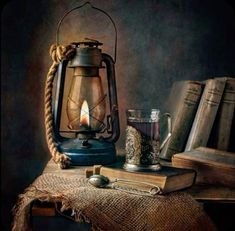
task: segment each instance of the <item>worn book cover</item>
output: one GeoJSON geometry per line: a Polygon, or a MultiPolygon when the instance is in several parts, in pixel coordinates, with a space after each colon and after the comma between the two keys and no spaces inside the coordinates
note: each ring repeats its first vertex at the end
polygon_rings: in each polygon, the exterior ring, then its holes
{"type": "Polygon", "coordinates": [[[221,102],[219,106],[218,112],[212,129],[208,143],[208,146],[214,148],[222,150],[229,150],[230,142],[230,138],[232,127],[232,122],[234,117],[235,103],[235,78],[223,77],[226,81],[224,92],[222,96],[221,102]]]}
{"type": "Polygon", "coordinates": [[[170,113],[172,117],[172,133],[170,138],[162,150],[160,156],[162,159],[171,160],[172,155],[176,153],[181,152],[184,150],[192,125],[195,116],[200,100],[201,95],[203,90],[204,84],[198,81],[193,81],[188,80],[184,81],[178,81],[173,84],[166,108],[170,113]]]}
{"type": "Polygon", "coordinates": [[[213,125],[215,120],[218,109],[224,89],[226,80],[222,79],[208,79],[201,98],[191,130],[187,142],[185,150],[186,151],[196,148],[200,146],[207,146],[207,144],[211,131],[213,125]]]}
{"type": "Polygon", "coordinates": [[[140,172],[132,172],[124,170],[121,166],[109,167],[105,166],[101,166],[100,169],[99,174],[103,175],[107,177],[112,181],[116,179],[124,179],[135,182],[135,188],[140,190],[143,186],[143,183],[149,183],[160,187],[163,194],[182,189],[192,186],[194,182],[196,174],[194,170],[186,169],[179,168],[166,166],[162,166],[162,169],[158,171],[140,172]]]}
{"type": "Polygon", "coordinates": [[[218,185],[222,185],[230,187],[235,187],[235,153],[224,151],[219,150],[206,147],[198,147],[198,148],[188,151],[176,154],[172,158],[172,166],[193,169],[197,172],[196,183],[202,183],[218,185]]]}

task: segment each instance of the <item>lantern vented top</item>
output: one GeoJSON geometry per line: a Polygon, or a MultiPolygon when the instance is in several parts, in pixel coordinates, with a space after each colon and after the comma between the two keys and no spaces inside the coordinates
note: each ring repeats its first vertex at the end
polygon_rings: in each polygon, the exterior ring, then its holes
{"type": "Polygon", "coordinates": [[[95,67],[99,68],[103,65],[101,65],[102,59],[101,49],[98,46],[103,44],[98,41],[93,39],[88,39],[86,38],[81,41],[77,42],[70,43],[75,46],[76,50],[76,53],[72,60],[69,61],[69,67],[95,67]]]}
{"type": "Polygon", "coordinates": [[[97,47],[101,45],[102,45],[104,44],[96,40],[88,38],[83,39],[82,41],[74,42],[71,44],[74,45],[77,47],[97,47]]]}

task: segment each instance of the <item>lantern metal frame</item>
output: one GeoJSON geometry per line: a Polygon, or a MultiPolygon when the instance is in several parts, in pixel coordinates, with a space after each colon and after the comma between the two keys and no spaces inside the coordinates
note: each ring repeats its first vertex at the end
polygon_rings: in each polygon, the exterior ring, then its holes
{"type": "MultiPolygon", "coordinates": [[[[117,39],[117,31],[116,26],[112,18],[104,11],[100,9],[93,6],[90,2],[87,2],[70,10],[61,18],[58,24],[56,34],[56,43],[59,44],[59,30],[62,23],[66,16],[73,11],[81,8],[86,5],[90,5],[94,9],[106,15],[111,21],[114,27],[115,31],[114,59],[110,56],[108,54],[102,53],[102,62],[104,62],[107,70],[107,79],[109,94],[109,107],[110,115],[107,116],[107,126],[106,130],[109,135],[108,137],[103,137],[101,136],[97,138],[91,134],[91,139],[89,136],[89,131],[85,132],[85,136],[88,138],[83,139],[77,138],[68,138],[61,135],[60,127],[61,119],[62,108],[64,93],[66,71],[68,64],[69,60],[62,60],[58,68],[54,104],[53,108],[54,126],[54,133],[53,131],[54,138],[57,144],[57,147],[60,152],[65,154],[70,157],[72,165],[83,165],[104,164],[108,164],[113,163],[116,159],[116,151],[114,143],[118,140],[120,133],[118,109],[117,95],[115,75],[115,69],[114,65],[116,61],[117,39]]],[[[68,132],[77,134],[80,131],[68,131],[68,132]]],[[[101,46],[101,43],[97,44],[101,46]]]]}

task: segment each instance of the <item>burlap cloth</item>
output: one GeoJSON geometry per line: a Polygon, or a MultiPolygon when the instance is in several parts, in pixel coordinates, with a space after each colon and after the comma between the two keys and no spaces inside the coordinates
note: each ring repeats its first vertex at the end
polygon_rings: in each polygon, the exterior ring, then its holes
{"type": "Polygon", "coordinates": [[[63,204],[59,211],[70,209],[72,212],[71,217],[78,222],[84,221],[91,224],[93,230],[122,231],[130,230],[137,231],[145,231],[158,230],[171,231],[206,230],[211,231],[216,229],[209,217],[205,213],[201,205],[197,202],[188,194],[181,192],[177,192],[162,196],[151,197],[132,194],[112,189],[98,189],[88,184],[86,177],[70,176],[66,177],[48,173],[42,175],[20,195],[17,203],[14,209],[13,231],[25,231],[29,229],[30,213],[30,209],[31,203],[35,200],[54,202],[59,202],[63,204]]]}

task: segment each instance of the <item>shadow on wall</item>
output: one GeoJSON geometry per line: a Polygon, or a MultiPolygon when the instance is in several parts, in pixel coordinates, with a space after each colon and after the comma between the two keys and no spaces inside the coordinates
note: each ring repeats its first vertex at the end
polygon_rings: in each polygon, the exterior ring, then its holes
{"type": "MultiPolygon", "coordinates": [[[[91,2],[97,7],[103,9],[111,15],[116,24],[118,32],[118,43],[116,71],[121,127],[121,136],[117,144],[118,148],[124,146],[126,120],[124,111],[128,108],[164,108],[164,102],[174,81],[187,79],[200,80],[215,76],[235,76],[235,29],[234,10],[224,1],[220,0],[214,1],[210,0],[202,1],[195,0],[143,1],[113,1],[97,0],[91,2]]],[[[1,140],[2,144],[1,159],[1,224],[6,229],[10,223],[10,210],[16,201],[17,195],[23,191],[42,170],[50,156],[45,141],[43,119],[43,98],[45,77],[51,62],[48,52],[50,45],[55,42],[56,25],[63,14],[70,9],[86,1],[68,1],[64,0],[44,1],[35,1],[29,0],[21,1],[13,0],[8,2],[2,12],[2,82],[1,86],[2,100],[1,140]]],[[[104,43],[103,51],[109,54],[113,54],[113,29],[109,22],[97,14],[86,9],[80,14],[76,13],[66,21],[61,31],[61,43],[65,43],[80,39],[92,33],[92,36],[104,43]]]]}

